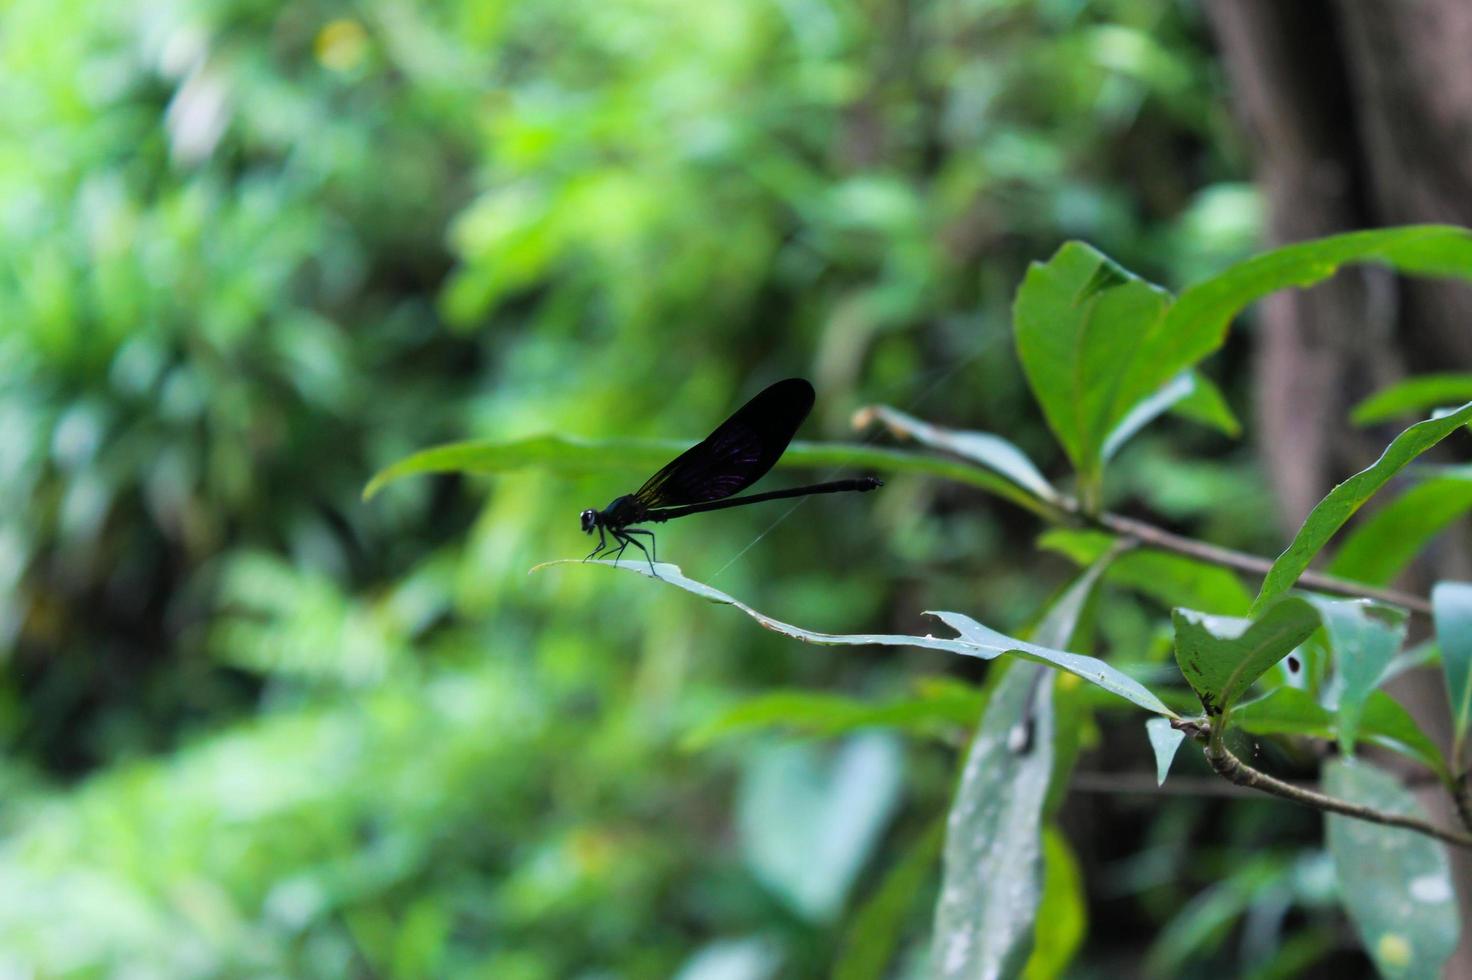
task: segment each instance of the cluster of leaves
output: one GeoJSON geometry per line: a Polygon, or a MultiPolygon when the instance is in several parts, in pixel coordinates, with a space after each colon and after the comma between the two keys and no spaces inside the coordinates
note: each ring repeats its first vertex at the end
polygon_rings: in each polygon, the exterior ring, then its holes
{"type": "MultiPolygon", "coordinates": [[[[1463,792],[1472,763],[1464,751],[1472,719],[1472,649],[1465,628],[1472,615],[1472,584],[1442,583],[1434,592],[1437,649],[1403,652],[1407,610],[1382,603],[1291,592],[1302,573],[1359,508],[1417,458],[1472,420],[1471,402],[1405,428],[1374,464],[1335,487],[1314,509],[1266,574],[1255,600],[1198,565],[1198,557],[1135,549],[1139,542],[1078,530],[1055,531],[1049,544],[1088,560],[1078,579],[1049,605],[1027,640],[1004,635],[956,612],[933,614],[958,635],[829,634],[784,623],[665,564],[611,563],[741,610],[769,629],[811,644],[917,647],[991,660],[1005,655],[1024,664],[994,675],[949,814],[931,954],[935,976],[964,977],[1056,972],[1079,938],[1053,935],[1062,912],[1049,906],[1048,877],[1074,880],[1072,895],[1055,884],[1051,903],[1078,904],[1076,876],[1062,839],[1050,827],[1049,786],[1067,780],[1072,755],[1056,751],[1053,670],[1157,715],[1146,725],[1162,783],[1187,730],[1201,733],[1209,758],[1235,760],[1228,746],[1246,736],[1299,735],[1337,743],[1339,756],[1324,768],[1326,789],[1345,804],[1399,817],[1419,812],[1414,798],[1395,778],[1355,755],[1356,743],[1373,743],[1409,757],[1454,794],[1463,792]],[[1107,575],[1170,604],[1176,664],[1202,714],[1190,718],[1179,693],[1152,690],[1131,675],[1132,664],[1075,653],[1089,642],[1087,613],[1099,582],[1107,575]],[[1456,727],[1451,762],[1382,686],[1407,667],[1440,658],[1456,727]],[[1194,608],[1177,604],[1183,592],[1197,594],[1194,608]]],[[[1071,496],[1056,489],[1019,448],[993,433],[947,431],[883,406],[862,415],[975,467],[967,481],[1062,524],[1107,525],[1098,513],[1106,462],[1141,427],[1171,409],[1230,433],[1237,422],[1197,366],[1221,345],[1236,313],[1270,291],[1322,281],[1347,262],[1376,261],[1406,273],[1472,278],[1472,232],[1454,227],[1422,226],[1340,236],[1263,253],[1172,296],[1087,246],[1071,242],[1030,270],[1017,294],[1013,318],[1018,355],[1049,424],[1073,465],[1076,481],[1071,496]]],[[[1460,919],[1446,854],[1433,840],[1336,812],[1328,816],[1328,845],[1342,900],[1370,956],[1387,976],[1437,973],[1457,943],[1460,919]]],[[[743,706],[712,727],[716,731],[777,722],[830,732],[877,725],[921,728],[951,719],[949,703],[928,700],[869,708],[785,697],[743,706]]],[[[370,484],[370,491],[400,475],[445,469],[491,471],[528,462],[528,448],[491,441],[438,448],[404,459],[370,484]]],[[[788,463],[839,462],[895,472],[919,470],[947,478],[957,464],[942,457],[842,446],[795,446],[788,463]]],[[[1417,549],[1399,548],[1399,564],[1379,553],[1366,571],[1366,538],[1394,536],[1393,507],[1357,529],[1332,567],[1351,578],[1390,579],[1417,549]]],[[[1411,383],[1375,397],[1362,416],[1424,407],[1463,389],[1439,379],[1411,383]]],[[[541,464],[583,465],[611,447],[553,443],[532,450],[541,464]]],[[[1409,532],[1419,543],[1470,504],[1462,504],[1409,532]]],[[[885,889],[876,898],[893,918],[905,910],[885,889]]],[[[852,975],[883,969],[887,947],[852,975]]],[[[917,873],[907,860],[893,872],[910,882],[917,873]]],[[[1401,497],[1426,496],[1428,480],[1401,497]]],[[[1472,835],[1449,834],[1471,847],[1472,835]]]]}

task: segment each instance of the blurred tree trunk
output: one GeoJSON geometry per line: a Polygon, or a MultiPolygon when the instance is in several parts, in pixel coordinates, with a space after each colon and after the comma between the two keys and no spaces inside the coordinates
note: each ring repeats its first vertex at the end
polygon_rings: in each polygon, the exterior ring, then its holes
{"type": "MultiPolygon", "coordinates": [[[[1267,233],[1274,244],[1355,229],[1416,222],[1472,223],[1472,4],[1465,0],[1420,0],[1414,3],[1368,3],[1358,0],[1208,0],[1208,11],[1221,46],[1239,116],[1249,133],[1268,210],[1267,233]]],[[[1472,367],[1472,289],[1460,284],[1396,279],[1375,269],[1349,272],[1307,293],[1282,293],[1262,304],[1256,354],[1258,423],[1265,459],[1286,528],[1295,528],[1323,492],[1379,454],[1391,432],[1357,433],[1345,423],[1347,408],[1374,388],[1407,373],[1472,367]]],[[[1439,678],[1426,675],[1399,692],[1413,712],[1446,740],[1446,710],[1439,678]]],[[[1458,955],[1449,966],[1448,976],[1472,976],[1472,929],[1465,929],[1458,955]]],[[[1435,573],[1468,575],[1466,548],[1438,557],[1435,573]]],[[[1439,795],[1424,800],[1437,820],[1456,819],[1439,795]]],[[[1460,858],[1464,908],[1472,906],[1468,862],[1460,858]]]]}

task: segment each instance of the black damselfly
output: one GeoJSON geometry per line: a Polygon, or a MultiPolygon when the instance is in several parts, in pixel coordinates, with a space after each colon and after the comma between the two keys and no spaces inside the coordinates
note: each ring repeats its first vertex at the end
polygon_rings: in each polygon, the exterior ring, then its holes
{"type": "Polygon", "coordinates": [[[775,383],[752,398],[705,439],[663,467],[634,493],[618,497],[602,510],[586,509],[580,515],[584,533],[598,532],[599,544],[585,561],[617,547],[615,562],[631,543],[640,549],[653,567],[654,556],[637,537],[648,536],[650,547],[654,546],[653,531],[632,525],[663,522],[692,514],[772,500],[846,491],[871,491],[883,483],[871,477],[834,481],[740,497],[731,497],[761,479],[780,458],[814,403],[814,389],[806,380],[795,378],[775,383]],[[605,533],[614,539],[609,545],[605,533]]]}

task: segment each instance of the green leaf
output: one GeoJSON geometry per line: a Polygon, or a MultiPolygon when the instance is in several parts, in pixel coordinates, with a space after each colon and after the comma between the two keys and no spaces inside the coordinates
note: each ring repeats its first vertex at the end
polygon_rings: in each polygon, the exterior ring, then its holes
{"type": "Polygon", "coordinates": [[[1081,871],[1066,838],[1055,826],[1049,825],[1043,835],[1044,880],[1042,898],[1038,909],[1033,949],[1022,973],[1023,980],[1052,980],[1062,975],[1082,943],[1086,929],[1087,906],[1081,871]]]}
{"type": "Polygon", "coordinates": [[[1457,582],[1437,583],[1432,592],[1433,617],[1451,709],[1456,749],[1453,754],[1455,761],[1462,762],[1462,748],[1472,721],[1472,584],[1457,582]]]}
{"type": "MultiPolygon", "coordinates": [[[[1338,720],[1333,712],[1319,704],[1308,692],[1298,688],[1280,687],[1257,699],[1239,704],[1233,711],[1232,723],[1255,735],[1298,735],[1338,742],[1338,720]]],[[[1439,775],[1447,774],[1446,762],[1438,746],[1424,732],[1405,708],[1383,691],[1375,691],[1367,698],[1360,721],[1361,736],[1379,746],[1398,752],[1417,761],[1439,775]]]]}
{"type": "Polygon", "coordinates": [[[979,650],[990,651],[992,656],[1007,653],[1063,670],[1152,712],[1170,717],[1178,717],[1164,703],[1137,681],[1102,660],[1021,641],[997,632],[961,614],[952,612],[931,612],[961,635],[960,639],[979,650]]]}
{"type": "Polygon", "coordinates": [[[1263,673],[1309,637],[1320,624],[1319,613],[1311,603],[1295,596],[1278,601],[1254,620],[1206,615],[1198,611],[1178,608],[1172,611],[1177,663],[1209,715],[1219,715],[1231,708],[1263,673]]]}
{"type": "MultiPolygon", "coordinates": [[[[407,476],[446,472],[493,473],[532,467],[573,475],[616,469],[648,475],[691,446],[689,441],[653,439],[581,439],[556,435],[545,435],[513,440],[478,440],[449,444],[422,450],[383,469],[370,480],[362,494],[367,500],[389,483],[407,476]]],[[[855,444],[798,442],[791,444],[776,465],[782,468],[825,468],[842,466],[888,473],[910,473],[944,478],[977,487],[1048,518],[1054,512],[1045,504],[1010,481],[991,472],[948,459],[855,444]]]]}
{"type": "Polygon", "coordinates": [[[1472,467],[1457,468],[1412,487],[1391,503],[1379,509],[1351,531],[1325,570],[1330,574],[1375,585],[1388,585],[1415,557],[1434,536],[1472,509],[1472,467]]]}
{"type": "Polygon", "coordinates": [[[1192,392],[1171,407],[1171,413],[1217,430],[1227,436],[1235,438],[1241,435],[1242,429],[1241,423],[1231,409],[1220,389],[1207,377],[1198,371],[1191,371],[1195,383],[1192,392]]]}
{"type": "MultiPolygon", "coordinates": [[[[1447,856],[1440,843],[1406,829],[1384,826],[1336,814],[1326,815],[1328,847],[1334,862],[1342,900],[1362,944],[1383,977],[1439,977],[1458,942],[1460,917],[1447,856]]],[[[1333,760],[1325,769],[1325,788],[1330,795],[1396,814],[1421,814],[1414,798],[1396,779],[1359,760],[1333,760]]]]}
{"type": "Polygon", "coordinates": [[[1149,740],[1155,756],[1158,784],[1163,786],[1174,758],[1186,734],[1172,727],[1170,720],[1162,717],[1148,718],[1145,724],[1149,740]]]}
{"type": "Polygon", "coordinates": [[[988,628],[961,614],[946,612],[930,612],[963,635],[954,639],[896,634],[832,634],[810,631],[775,620],[723,592],[683,576],[677,565],[656,562],[651,570],[649,562],[563,559],[537,565],[532,571],[555,565],[600,566],[611,567],[656,579],[716,603],[730,605],[742,611],[764,627],[802,641],[825,645],[865,646],[869,645],[919,647],[990,660],[1002,654],[1009,654],[1064,670],[1152,712],[1172,717],[1177,717],[1162,701],[1137,681],[1097,658],[1051,649],[1006,636],[988,628]]]}
{"type": "Polygon", "coordinates": [[[897,739],[887,733],[868,732],[849,737],[829,753],[811,742],[789,742],[774,746],[761,746],[752,759],[740,785],[736,808],[743,853],[754,874],[795,912],[810,922],[831,922],[841,911],[847,892],[868,859],[899,802],[904,765],[902,748],[897,739]]]}
{"type": "Polygon", "coordinates": [[[1137,352],[1140,339],[1161,320],[1170,304],[1170,294],[1123,270],[1101,253],[1082,243],[1068,242],[1045,264],[1032,264],[1014,302],[1014,327],[1018,354],[1032,390],[1048,422],[1083,481],[1096,481],[1107,436],[1134,406],[1166,383],[1175,372],[1170,372],[1133,399],[1121,401],[1121,382],[1137,352]]]}
{"type": "Polygon", "coordinates": [[[882,980],[888,973],[887,968],[897,949],[910,913],[939,859],[945,837],[946,821],[937,818],[907,849],[903,857],[893,865],[877,888],[852,917],[831,974],[832,980],[882,980]]]}
{"type": "Polygon", "coordinates": [[[1188,370],[1177,375],[1154,393],[1130,408],[1109,433],[1102,448],[1102,458],[1107,461],[1138,431],[1168,411],[1233,436],[1240,434],[1240,424],[1226,403],[1218,388],[1198,371],[1188,370]]]}
{"type": "Polygon", "coordinates": [[[798,690],[776,690],[759,695],[732,706],[688,733],[681,743],[686,750],[698,750],[730,735],[770,729],[789,730],[819,737],[832,737],[863,728],[880,727],[895,728],[921,735],[945,739],[959,728],[973,726],[980,713],[984,697],[972,686],[958,682],[928,684],[914,697],[873,702],[822,692],[798,690]]]}
{"type": "Polygon", "coordinates": [[[1265,578],[1255,604],[1258,608],[1290,589],[1315,556],[1339,528],[1372,496],[1406,465],[1472,418],[1472,402],[1451,414],[1412,425],[1395,438],[1376,462],[1338,485],[1313,508],[1290,545],[1275,561],[1265,578]]]}
{"type": "Polygon", "coordinates": [[[936,426],[887,406],[876,405],[864,408],[855,417],[855,427],[864,427],[873,419],[878,419],[895,437],[911,439],[924,445],[947,452],[976,463],[1008,479],[1019,488],[1052,505],[1061,501],[1058,493],[1021,449],[1002,437],[987,432],[956,430],[936,426]]]}
{"type": "Polygon", "coordinates": [[[1344,234],[1295,244],[1259,254],[1183,291],[1165,316],[1140,343],[1128,377],[1122,383],[1118,401],[1129,406],[1137,403],[1184,369],[1195,365],[1222,346],[1232,319],[1252,302],[1279,289],[1310,286],[1331,276],[1348,262],[1381,263],[1404,273],[1472,279],[1472,231],[1452,226],[1419,225],[1344,234]]]}
{"type": "Polygon", "coordinates": [[[1041,667],[1013,663],[995,687],[968,756],[948,819],[941,893],[937,904],[932,951],[932,975],[944,979],[1015,975],[1027,961],[1033,944],[1035,917],[1043,889],[1042,813],[1052,767],[1052,683],[1039,683],[1041,667]],[[1024,749],[1017,750],[1013,731],[1031,720],[1033,735],[1024,749]]]}
{"type": "MultiPolygon", "coordinates": [[[[1236,574],[1226,569],[1172,553],[1146,548],[1134,548],[1115,558],[1104,578],[1108,582],[1146,595],[1168,608],[1182,606],[1220,615],[1244,615],[1251,606],[1251,597],[1236,574]]],[[[1064,554],[1078,564],[1091,564],[1112,547],[1117,539],[1106,532],[1060,528],[1047,531],[1038,540],[1038,547],[1064,554]]]]}
{"type": "Polygon", "coordinates": [[[1406,617],[1404,611],[1371,603],[1367,600],[1335,599],[1311,595],[1306,599],[1318,609],[1340,683],[1338,714],[1341,751],[1347,755],[1353,753],[1361,715],[1365,702],[1399,649],[1406,633],[1406,617]]]}
{"type": "Polygon", "coordinates": [[[1112,458],[1123,444],[1144,427],[1187,398],[1196,388],[1194,372],[1182,372],[1151,395],[1134,405],[1115,425],[1105,439],[1101,451],[1101,458],[1106,461],[1112,458]]]}
{"type": "Polygon", "coordinates": [[[1421,375],[1409,378],[1385,388],[1363,400],[1353,408],[1350,418],[1357,425],[1369,425],[1407,415],[1424,416],[1433,409],[1472,401],[1472,373],[1439,373],[1421,375]]]}

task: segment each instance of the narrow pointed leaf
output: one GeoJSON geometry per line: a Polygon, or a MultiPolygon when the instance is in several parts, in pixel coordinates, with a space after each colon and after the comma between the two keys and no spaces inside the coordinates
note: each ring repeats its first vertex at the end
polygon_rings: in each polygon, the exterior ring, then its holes
{"type": "MultiPolygon", "coordinates": [[[[580,439],[553,434],[510,440],[479,440],[449,444],[423,450],[382,469],[365,487],[363,497],[368,500],[389,483],[408,476],[444,472],[494,473],[534,467],[575,476],[611,469],[630,474],[628,490],[692,445],[689,441],[654,439],[580,439]]],[[[908,473],[942,478],[977,487],[1047,518],[1054,511],[1029,492],[990,471],[946,458],[854,444],[793,442],[776,464],[778,468],[830,468],[839,466],[890,474],[908,473]]]]}
{"type": "MultiPolygon", "coordinates": [[[[1328,846],[1340,885],[1340,896],[1364,948],[1382,976],[1390,978],[1439,977],[1458,942],[1460,916],[1447,855],[1441,843],[1403,828],[1388,827],[1331,813],[1326,816],[1328,846]]],[[[1325,789],[1331,795],[1391,813],[1422,815],[1414,798],[1394,777],[1358,760],[1335,760],[1325,767],[1325,789]]]]}
{"type": "Polygon", "coordinates": [[[1288,597],[1270,607],[1254,620],[1212,616],[1188,609],[1176,609],[1172,611],[1177,663],[1209,715],[1220,715],[1240,699],[1260,676],[1311,635],[1320,624],[1318,611],[1309,602],[1297,597],[1288,597]]]}
{"type": "Polygon", "coordinates": [[[1318,610],[1333,657],[1335,671],[1341,682],[1338,711],[1340,744],[1343,754],[1352,754],[1364,705],[1398,650],[1405,636],[1406,618],[1403,611],[1373,604],[1366,600],[1334,599],[1310,595],[1307,599],[1318,610]]]}
{"type": "Polygon", "coordinates": [[[1114,456],[1121,447],[1140,430],[1188,397],[1196,388],[1194,371],[1180,373],[1151,395],[1134,405],[1115,425],[1105,438],[1101,451],[1102,457],[1106,461],[1114,456]]]}
{"type": "Polygon", "coordinates": [[[1387,585],[1419,554],[1429,541],[1472,508],[1472,467],[1459,467],[1412,487],[1395,500],[1377,510],[1350,532],[1326,569],[1329,574],[1374,585],[1387,585]]]}
{"type": "Polygon", "coordinates": [[[1189,419],[1234,437],[1240,434],[1240,424],[1215,385],[1198,371],[1188,370],[1180,373],[1151,395],[1131,407],[1107,435],[1102,450],[1102,458],[1107,461],[1134,435],[1148,424],[1167,412],[1189,419]]]}
{"type": "Polygon", "coordinates": [[[1441,373],[1415,376],[1385,388],[1366,398],[1353,408],[1350,418],[1357,425],[1369,425],[1409,415],[1423,416],[1438,408],[1472,401],[1472,373],[1441,373]]]}
{"type": "Polygon", "coordinates": [[[991,656],[1008,653],[1061,669],[1152,712],[1170,717],[1178,717],[1162,701],[1137,681],[1105,662],[1096,658],[1041,646],[1012,638],[986,627],[962,614],[951,612],[932,612],[960,635],[960,639],[979,650],[992,651],[991,656]]]}
{"type": "Polygon", "coordinates": [[[1040,667],[1013,663],[995,687],[968,756],[948,819],[941,892],[936,911],[931,975],[948,980],[1014,977],[1026,962],[1032,948],[1035,917],[1043,886],[1041,829],[1044,802],[1052,769],[1052,683],[1038,683],[1040,667]],[[1024,750],[1017,750],[1013,730],[1031,719],[1034,733],[1024,750]]]}
{"type": "Polygon", "coordinates": [[[1443,582],[1434,586],[1432,594],[1433,616],[1452,713],[1455,738],[1459,745],[1465,742],[1472,719],[1472,583],[1443,582]]]}
{"type": "Polygon", "coordinates": [[[945,837],[945,822],[937,818],[908,848],[906,852],[887,873],[879,886],[852,917],[832,972],[832,980],[883,980],[901,940],[911,911],[938,864],[945,837]]]}
{"type": "Polygon", "coordinates": [[[1191,375],[1195,382],[1192,392],[1171,407],[1171,413],[1217,430],[1227,436],[1235,438],[1241,435],[1242,424],[1230,407],[1221,391],[1210,378],[1198,371],[1191,371],[1191,375]]]}
{"type": "Polygon", "coordinates": [[[877,419],[897,437],[906,438],[976,463],[1004,477],[1021,489],[1048,503],[1057,504],[1060,499],[1059,494],[1022,450],[1009,441],[992,433],[949,429],[931,424],[887,406],[877,405],[862,409],[856,417],[856,425],[864,426],[870,418],[877,419]]]}
{"type": "Polygon", "coordinates": [[[873,645],[919,647],[990,660],[1002,654],[1013,654],[1021,658],[1064,670],[1154,713],[1176,718],[1175,713],[1139,682],[1097,658],[1051,649],[1010,637],[990,629],[959,613],[940,612],[930,613],[964,635],[953,639],[897,634],[831,634],[807,630],[779,621],[712,587],[685,577],[676,565],[656,562],[652,567],[643,560],[599,560],[583,562],[573,558],[543,563],[532,571],[555,565],[607,566],[653,578],[719,604],[732,605],[766,628],[805,642],[826,645],[863,646],[873,645]]]}
{"type": "Polygon", "coordinates": [[[1359,508],[1406,465],[1472,419],[1472,402],[1447,415],[1412,425],[1395,438],[1376,462],[1338,485],[1313,508],[1290,545],[1275,561],[1265,578],[1255,604],[1259,608],[1291,588],[1319,551],[1359,508]]]}
{"type": "Polygon", "coordinates": [[[1155,756],[1158,784],[1163,786],[1174,758],[1185,736],[1183,732],[1172,727],[1169,718],[1155,717],[1145,721],[1147,734],[1155,756]]]}

